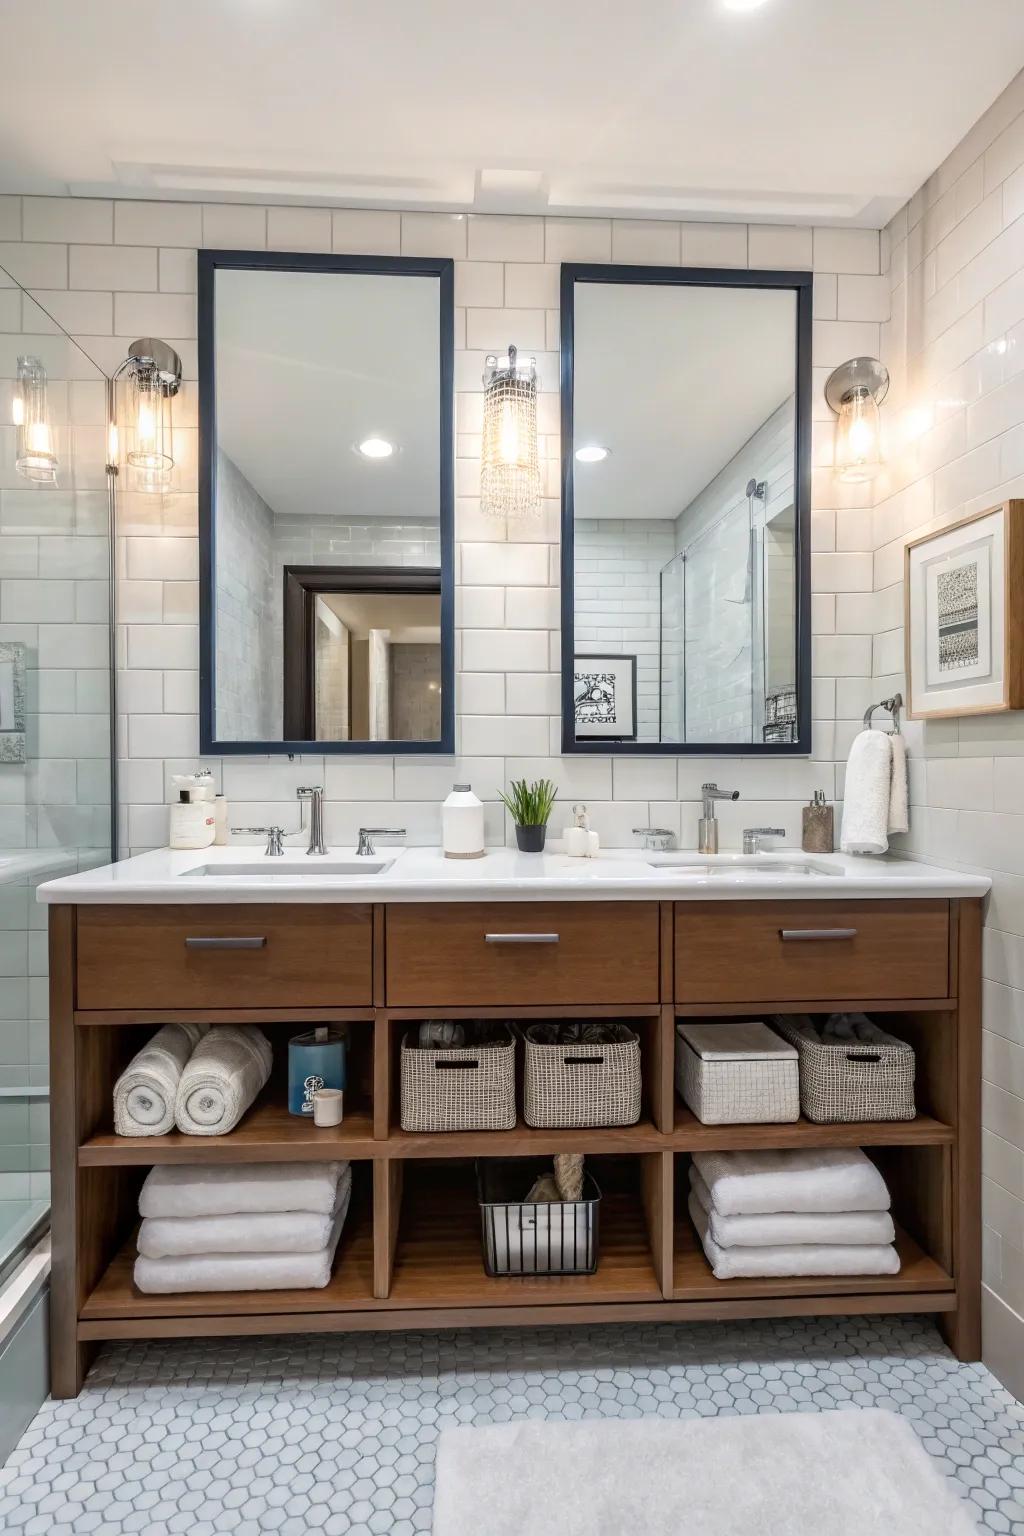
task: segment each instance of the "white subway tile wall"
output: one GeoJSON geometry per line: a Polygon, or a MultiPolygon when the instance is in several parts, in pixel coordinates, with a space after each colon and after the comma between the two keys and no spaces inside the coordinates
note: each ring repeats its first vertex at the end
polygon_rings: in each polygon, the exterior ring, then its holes
{"type": "MultiPolygon", "coordinates": [[[[676,829],[684,846],[695,845],[699,782],[714,774],[744,790],[726,840],[738,843],[741,825],[770,819],[799,830],[799,804],[818,786],[831,797],[870,682],[870,640],[835,635],[835,598],[871,590],[874,527],[867,499],[837,489],[827,469],[831,418],[820,395],[828,366],[858,351],[878,352],[881,324],[889,316],[889,285],[880,281],[880,240],[874,231],[633,220],[571,219],[25,197],[4,201],[0,263],[32,288],[42,305],[83,324],[70,327],[90,353],[112,369],[136,334],[161,334],[182,352],[187,383],[175,415],[180,469],[174,493],[160,498],[121,495],[119,548],[121,829],[124,851],[138,851],[164,841],[167,775],[196,754],[196,376],[195,251],[200,244],[454,257],[456,261],[457,694],[459,759],[418,765],[381,756],[346,765],[312,754],[297,771],[299,781],[326,779],[331,838],[353,841],[358,819],[404,819],[414,842],[439,839],[439,800],[452,777],[473,778],[473,763],[489,765],[478,786],[488,804],[488,834],[497,843],[510,836],[496,791],[518,773],[548,774],[561,788],[553,829],[567,821],[573,800],[585,799],[606,845],[634,845],[632,826],[655,819],[676,829]],[[815,624],[828,639],[816,678],[814,760],[785,767],[749,759],[680,763],[678,788],[674,760],[613,765],[612,758],[561,758],[559,702],[559,431],[557,328],[559,262],[566,260],[814,267],[816,292],[814,415],[818,424],[814,494],[816,545],[822,552],[814,572],[815,624]],[[546,496],[538,521],[508,527],[480,515],[478,461],[484,351],[511,342],[536,351],[541,378],[540,425],[546,496]],[[430,794],[411,794],[417,773],[430,794]]],[[[229,794],[264,807],[286,827],[299,826],[292,779],[273,758],[212,764],[229,794]],[[241,772],[251,775],[243,798],[236,787],[241,772]]],[[[39,594],[18,588],[30,547],[10,542],[28,531],[14,520],[0,545],[0,623],[35,623],[14,615],[38,607],[39,594]]],[[[68,631],[69,665],[81,665],[82,628],[68,631]]],[[[45,571],[48,580],[81,580],[84,572],[45,571]]]]}
{"type": "MultiPolygon", "coordinates": [[[[1024,491],[1024,204],[1024,74],[1019,76],[883,233],[884,277],[892,295],[891,319],[882,326],[882,355],[893,375],[884,413],[888,463],[875,495],[873,669],[876,698],[903,687],[903,555],[905,542],[1024,491]]],[[[1020,1391],[1024,1378],[1024,792],[1024,714],[906,724],[912,759],[912,825],[904,845],[916,858],[987,872],[994,882],[984,932],[983,1171],[984,1276],[990,1335],[1012,1343],[1014,1358],[988,1358],[992,1369],[1020,1391]]],[[[860,303],[877,303],[877,287],[869,276],[839,276],[854,320],[860,303]]]]}

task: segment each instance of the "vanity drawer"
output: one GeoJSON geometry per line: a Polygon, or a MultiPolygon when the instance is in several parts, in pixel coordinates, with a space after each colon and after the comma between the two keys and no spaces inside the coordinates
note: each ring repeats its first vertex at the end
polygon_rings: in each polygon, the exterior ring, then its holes
{"type": "Polygon", "coordinates": [[[949,990],[949,910],[946,901],[905,900],[815,903],[799,901],[724,902],[702,907],[678,902],[675,907],[675,999],[681,1002],[795,1002],[947,997],[949,990]]]}
{"type": "Polygon", "coordinates": [[[155,1009],[358,1006],[372,1003],[372,923],[369,905],[229,906],[82,906],[77,909],[77,1005],[79,1009],[155,1009]]]}
{"type": "Polygon", "coordinates": [[[389,1005],[429,1007],[644,1003],[659,1000],[659,917],[655,903],[529,903],[393,905],[387,911],[386,982],[389,1005]]]}

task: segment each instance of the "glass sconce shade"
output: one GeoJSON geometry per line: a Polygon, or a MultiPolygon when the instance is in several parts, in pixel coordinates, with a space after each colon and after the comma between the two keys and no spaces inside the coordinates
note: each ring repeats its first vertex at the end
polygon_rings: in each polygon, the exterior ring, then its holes
{"type": "Polygon", "coordinates": [[[856,358],[842,365],[831,374],[825,385],[826,400],[838,417],[835,433],[834,464],[838,478],[845,483],[870,482],[879,472],[883,463],[879,406],[889,387],[889,374],[881,363],[872,358],[856,358]]]}
{"type": "Polygon", "coordinates": [[[16,452],[16,471],[25,478],[36,483],[55,484],[58,460],[54,451],[53,433],[48,414],[46,370],[39,359],[24,355],[18,357],[16,385],[13,398],[13,420],[17,429],[16,452]]]}
{"type": "Polygon", "coordinates": [[[481,458],[481,510],[488,515],[515,519],[539,515],[541,490],[537,434],[537,379],[535,359],[519,362],[516,348],[510,345],[507,358],[486,357],[484,376],[484,401],[481,458]]]}
{"type": "Polygon", "coordinates": [[[116,422],[111,433],[111,449],[121,449],[129,488],[152,493],[170,490],[174,465],[172,400],[180,387],[181,361],[176,352],[166,344],[154,338],[147,338],[133,343],[127,360],[119,371],[116,422]]]}

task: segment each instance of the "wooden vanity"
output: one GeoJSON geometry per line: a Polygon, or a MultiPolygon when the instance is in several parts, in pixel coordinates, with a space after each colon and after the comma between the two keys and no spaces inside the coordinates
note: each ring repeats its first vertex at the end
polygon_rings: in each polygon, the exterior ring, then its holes
{"type": "Polygon", "coordinates": [[[67,895],[50,912],[53,1207],[52,1391],[74,1396],[97,1340],[180,1336],[901,1312],[937,1314],[949,1344],[963,1361],[980,1353],[980,899],[509,900],[75,904],[67,895]],[[398,1046],[406,1028],[440,1014],[458,1018],[617,1017],[631,1020],[641,1037],[645,1105],[638,1125],[610,1131],[516,1130],[431,1136],[403,1133],[398,1126],[398,1046]],[[355,1198],[326,1290],[143,1296],[132,1285],[138,1189],[153,1164],[330,1159],[352,1159],[355,1198]],[[863,1146],[876,1158],[891,1188],[903,1266],[895,1278],[715,1280],[685,1216],[686,1158],[699,1148],[863,1146]],[[794,1010],[867,1010],[916,1048],[918,1117],[910,1123],[703,1127],[676,1097],[673,1072],[675,1023],[680,1016],[758,1017],[794,1010]],[[120,1138],[112,1130],[112,1084],[131,1056],[162,1021],[260,1023],[275,1046],[275,1076],[240,1125],[225,1137],[120,1138]],[[492,1279],[484,1274],[472,1158],[550,1153],[567,1148],[586,1152],[602,1189],[600,1266],[593,1276],[492,1279]],[[286,1040],[301,1025],[329,1020],[349,1024],[350,1082],[343,1125],[323,1130],[286,1112],[286,1040]],[[241,948],[218,940],[259,940],[241,948]]]}

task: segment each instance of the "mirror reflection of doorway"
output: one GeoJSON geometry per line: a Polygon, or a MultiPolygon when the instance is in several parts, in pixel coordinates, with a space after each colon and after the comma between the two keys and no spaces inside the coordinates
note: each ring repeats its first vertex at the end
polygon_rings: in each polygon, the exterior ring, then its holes
{"type": "Polygon", "coordinates": [[[441,733],[440,570],[325,566],[284,568],[284,609],[285,733],[288,738],[321,741],[434,741],[441,733]]]}

